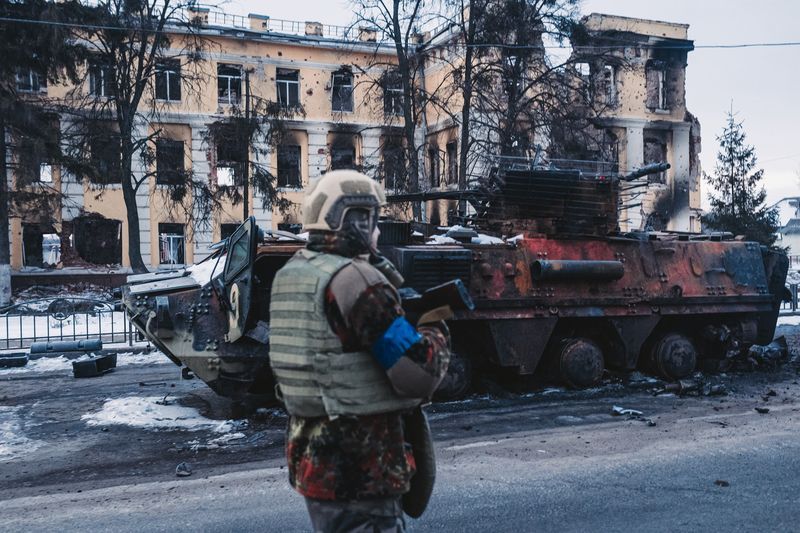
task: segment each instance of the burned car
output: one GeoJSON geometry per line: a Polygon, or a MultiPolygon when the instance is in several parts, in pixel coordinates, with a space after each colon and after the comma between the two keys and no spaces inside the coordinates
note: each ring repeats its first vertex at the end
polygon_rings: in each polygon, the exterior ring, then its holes
{"type": "MultiPolygon", "coordinates": [[[[787,255],[755,243],[736,240],[732,235],[653,232],[618,232],[619,184],[665,168],[661,165],[623,177],[530,167],[499,169],[484,189],[395,196],[394,201],[461,200],[470,202],[472,214],[462,227],[450,228],[447,235],[414,236],[410,223],[383,221],[381,251],[404,275],[408,301],[441,284],[459,279],[475,306],[460,306],[448,322],[456,355],[441,392],[446,398],[464,394],[476,374],[498,370],[515,375],[545,374],[577,388],[597,384],[607,368],[622,373],[639,368],[672,380],[691,374],[701,358],[711,362],[755,344],[768,344],[773,337],[788,268],[787,255]]],[[[251,217],[208,259],[183,271],[130,276],[123,299],[133,324],[174,362],[188,368],[220,395],[236,398],[271,394],[274,385],[268,362],[270,288],[276,272],[304,243],[300,237],[277,232],[260,232],[251,217]]]]}

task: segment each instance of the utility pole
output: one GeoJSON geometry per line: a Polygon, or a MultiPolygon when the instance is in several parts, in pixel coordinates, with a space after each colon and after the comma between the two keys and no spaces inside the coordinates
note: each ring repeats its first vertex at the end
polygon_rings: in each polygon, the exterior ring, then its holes
{"type": "Polygon", "coordinates": [[[246,140],[244,148],[243,181],[243,221],[247,220],[249,213],[249,168],[250,146],[252,139],[252,135],[250,103],[250,87],[249,70],[245,70],[245,122],[246,140]]]}

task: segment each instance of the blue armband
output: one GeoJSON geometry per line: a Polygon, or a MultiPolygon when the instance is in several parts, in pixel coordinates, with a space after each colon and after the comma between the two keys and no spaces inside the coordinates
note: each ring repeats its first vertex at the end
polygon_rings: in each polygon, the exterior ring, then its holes
{"type": "Polygon", "coordinates": [[[387,370],[393,366],[405,353],[410,347],[419,341],[422,337],[416,330],[413,325],[408,322],[405,317],[401,316],[396,318],[382,336],[377,339],[372,346],[372,352],[383,368],[387,370]]]}

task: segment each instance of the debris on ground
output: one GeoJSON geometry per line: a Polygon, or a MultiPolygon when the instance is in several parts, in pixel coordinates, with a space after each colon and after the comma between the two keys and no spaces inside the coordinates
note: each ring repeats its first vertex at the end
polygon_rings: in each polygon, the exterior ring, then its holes
{"type": "Polygon", "coordinates": [[[720,487],[729,487],[730,485],[729,481],[718,479],[716,480],[715,480],[714,484],[720,487]]]}
{"type": "Polygon", "coordinates": [[[185,462],[180,462],[176,468],[175,473],[177,477],[186,477],[192,475],[192,469],[189,464],[185,462]]]}
{"type": "Polygon", "coordinates": [[[117,353],[108,353],[101,355],[96,355],[92,354],[76,360],[72,362],[73,374],[75,378],[84,378],[100,376],[116,368],[117,364],[117,353]]]}
{"type": "Polygon", "coordinates": [[[7,354],[0,354],[0,368],[11,368],[22,367],[28,364],[29,358],[28,354],[22,353],[9,353],[7,354]]]}
{"type": "Polygon", "coordinates": [[[690,395],[699,396],[724,396],[728,394],[728,389],[726,385],[722,383],[715,383],[703,374],[699,372],[693,375],[691,379],[683,379],[673,383],[666,383],[663,387],[653,390],[653,395],[658,395],[666,393],[673,393],[682,396],[690,395]]]}
{"type": "Polygon", "coordinates": [[[637,410],[633,409],[620,407],[616,405],[612,407],[612,416],[626,416],[630,420],[639,420],[646,423],[650,427],[656,426],[656,422],[650,418],[644,416],[642,411],[637,410]]]}
{"type": "Polygon", "coordinates": [[[770,409],[765,407],[755,407],[755,409],[758,413],[762,414],[766,414],[770,412],[770,409]]]}
{"type": "Polygon", "coordinates": [[[786,360],[789,354],[787,342],[785,336],[778,337],[769,344],[765,346],[754,345],[750,347],[748,354],[747,360],[751,365],[750,369],[757,367],[775,368],[781,362],[786,360]]]}

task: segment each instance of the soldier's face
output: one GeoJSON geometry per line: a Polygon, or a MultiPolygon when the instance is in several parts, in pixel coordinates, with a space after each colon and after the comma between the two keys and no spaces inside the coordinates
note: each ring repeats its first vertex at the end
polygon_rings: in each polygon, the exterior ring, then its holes
{"type": "Polygon", "coordinates": [[[344,225],[350,225],[360,233],[363,237],[365,242],[372,242],[374,235],[374,233],[377,229],[377,219],[370,210],[357,208],[355,209],[351,209],[345,214],[344,225]]]}

